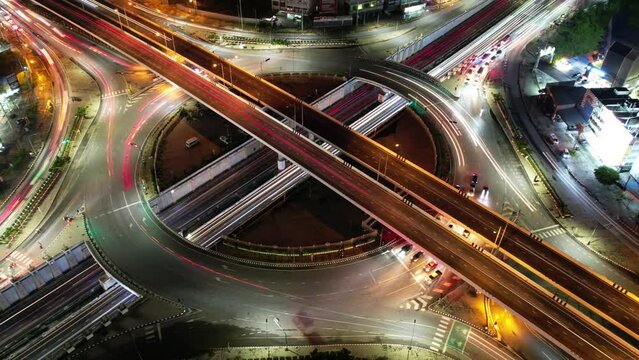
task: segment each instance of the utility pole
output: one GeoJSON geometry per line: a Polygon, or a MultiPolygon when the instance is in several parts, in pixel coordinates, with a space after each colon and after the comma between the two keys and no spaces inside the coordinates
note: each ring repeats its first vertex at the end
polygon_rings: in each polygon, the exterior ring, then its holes
{"type": "Polygon", "coordinates": [[[123,31],[123,26],[121,20],[120,14],[118,9],[115,9],[115,13],[116,13],[118,18],[118,22],[122,31],[123,31]]]}
{"type": "Polygon", "coordinates": [[[279,328],[283,331],[285,338],[285,350],[288,350],[287,336],[286,332],[282,327],[280,324],[279,320],[280,319],[276,317],[275,316],[274,321],[279,328]]]}
{"type": "Polygon", "coordinates": [[[416,323],[416,319],[414,319],[413,322],[411,338],[409,348],[408,346],[407,359],[408,360],[410,356],[410,352],[412,348],[413,343],[414,333],[416,323]]]}
{"type": "Polygon", "coordinates": [[[244,30],[243,18],[242,7],[242,1],[240,0],[238,0],[239,4],[238,12],[240,17],[241,25],[242,30],[244,30]]]}

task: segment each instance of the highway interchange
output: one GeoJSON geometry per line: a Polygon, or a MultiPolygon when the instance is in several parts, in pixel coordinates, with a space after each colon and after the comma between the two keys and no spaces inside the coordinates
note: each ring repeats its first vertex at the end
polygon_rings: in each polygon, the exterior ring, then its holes
{"type": "MultiPolygon", "coordinates": [[[[108,148],[113,144],[124,144],[107,150],[106,169],[103,161],[83,161],[83,171],[92,175],[89,179],[78,176],[69,180],[69,186],[77,188],[76,183],[83,188],[84,202],[97,241],[104,252],[111,255],[118,268],[154,292],[197,308],[218,312],[223,317],[232,318],[238,316],[232,299],[254,293],[259,294],[253,305],[247,304],[252,321],[277,314],[291,314],[280,302],[283,298],[304,308],[320,313],[339,308],[342,316],[348,314],[365,324],[371,320],[361,319],[362,309],[373,306],[384,298],[384,293],[393,291],[392,286],[404,285],[375,281],[371,286],[367,271],[358,272],[357,267],[370,269],[370,262],[388,262],[387,258],[380,257],[334,268],[301,272],[277,272],[267,274],[255,269],[222,263],[198,250],[174,239],[174,235],[167,230],[140,200],[140,189],[131,186],[134,175],[137,152],[128,145],[128,140],[142,141],[152,126],[132,117],[125,121],[119,120],[117,126],[108,120],[103,134],[99,128],[85,141],[92,144],[85,147],[82,156],[98,158],[105,155],[90,148],[108,148]],[[362,287],[363,295],[372,292],[378,296],[361,296],[362,300],[350,306],[346,300],[355,290],[353,283],[367,284],[362,287]],[[322,278],[339,278],[336,273],[359,274],[366,279],[353,279],[341,275],[341,284],[322,282],[322,278]],[[309,299],[322,298],[322,308],[308,306],[309,299]],[[315,275],[322,287],[305,288],[303,284],[312,283],[315,275]],[[167,274],[159,279],[155,274],[160,267],[167,274]],[[288,292],[291,283],[301,285],[288,292]],[[207,300],[209,296],[216,296],[215,304],[207,300]],[[188,291],[185,297],[185,289],[197,289],[196,293],[188,291]],[[122,165],[122,174],[118,173],[118,164],[122,165]],[[368,297],[372,300],[369,305],[364,299],[368,297]],[[331,277],[328,272],[337,272],[331,277]],[[118,138],[126,141],[113,141],[118,138]]],[[[447,237],[447,231],[436,228],[421,229],[405,219],[422,217],[418,212],[401,204],[400,200],[357,176],[353,177],[349,168],[314,150],[312,144],[298,136],[290,136],[290,131],[278,125],[268,128],[249,128],[250,124],[245,124],[246,129],[265,140],[275,137],[315,155],[315,161],[297,157],[281,148],[277,149],[310,171],[319,165],[316,159],[323,158],[322,164],[334,163],[335,172],[321,165],[320,178],[368,209],[388,209],[379,219],[388,224],[403,223],[401,229],[396,224],[394,230],[413,239],[447,237]],[[380,200],[372,202],[353,191],[350,181],[355,181],[355,189],[367,189],[366,194],[377,193],[380,200]]],[[[179,68],[174,73],[164,75],[178,85],[181,77],[191,78],[191,94],[210,103],[221,97],[226,104],[239,103],[219,90],[211,94],[204,86],[206,81],[187,70],[179,68]]],[[[450,257],[443,261],[456,269],[482,262],[479,254],[471,251],[468,258],[475,256],[475,261],[450,257]]],[[[98,30],[112,38],[133,43],[111,27],[102,24],[98,30]]],[[[244,112],[226,113],[232,122],[243,116],[260,117],[258,112],[247,108],[244,112]]],[[[400,167],[406,163],[391,155],[391,165],[386,175],[395,180],[394,166],[400,167]]],[[[354,149],[350,153],[362,160],[369,160],[369,165],[379,162],[379,154],[367,157],[354,149]]],[[[305,126],[321,134],[321,129],[312,128],[312,109],[307,109],[305,126]]],[[[546,298],[536,299],[547,309],[557,308],[557,304],[546,298]]],[[[169,58],[159,60],[156,70],[170,67],[169,58]]],[[[257,92],[261,100],[272,105],[266,92],[257,92]]],[[[483,286],[486,290],[499,288],[495,283],[487,282],[483,286]]],[[[142,46],[136,44],[136,51],[147,56],[142,46]]],[[[154,113],[161,111],[169,111],[171,107],[158,107],[154,113]]],[[[424,245],[435,254],[446,249],[434,249],[424,245]]],[[[342,144],[341,149],[349,151],[347,144],[342,144]]],[[[176,94],[173,106],[180,100],[176,94]]],[[[235,73],[235,85],[240,74],[235,73]]],[[[486,231],[493,231],[494,227],[488,227],[486,231]]],[[[466,251],[463,247],[454,252],[466,251]]],[[[440,259],[447,258],[441,252],[440,259]]],[[[510,278],[506,282],[518,282],[510,278]]],[[[182,85],[188,92],[189,86],[182,85]]],[[[480,227],[470,226],[477,231],[480,227]]],[[[161,92],[157,97],[166,96],[161,92]]]]}

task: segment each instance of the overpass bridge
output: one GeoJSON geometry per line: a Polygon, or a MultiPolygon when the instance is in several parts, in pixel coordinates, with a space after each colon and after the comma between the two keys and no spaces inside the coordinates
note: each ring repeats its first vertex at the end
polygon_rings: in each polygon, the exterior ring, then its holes
{"type": "MultiPolygon", "coordinates": [[[[597,358],[636,356],[636,350],[598,328],[591,328],[587,321],[571,312],[538,289],[508,271],[499,270],[500,265],[487,256],[460,241],[450,241],[452,234],[406,202],[388,192],[315,146],[296,132],[269,118],[249,104],[242,102],[218,86],[212,86],[209,81],[181,66],[177,66],[172,60],[142,42],[126,36],[113,26],[101,21],[96,21],[59,3],[48,1],[39,2],[77,26],[147,66],[261,140],[274,149],[306,169],[321,181],[365,210],[376,215],[377,219],[396,232],[430,250],[434,255],[454,269],[468,282],[494,296],[506,307],[525,318],[566,350],[572,349],[575,354],[597,358]]],[[[257,91],[251,91],[253,98],[261,104],[262,98],[268,95],[261,87],[271,85],[239,69],[233,69],[236,80],[239,74],[245,85],[257,86],[257,91]]],[[[293,102],[293,108],[308,119],[318,114],[304,104],[293,102]]],[[[391,158],[393,163],[408,164],[403,158],[382,148],[386,156],[391,158]]],[[[317,124],[319,130],[332,131],[334,127],[317,124]]],[[[356,137],[346,137],[341,141],[361,141],[356,137]]],[[[277,88],[269,88],[276,95],[281,96],[277,88]]],[[[230,64],[220,61],[221,65],[229,68],[230,64]]]]}

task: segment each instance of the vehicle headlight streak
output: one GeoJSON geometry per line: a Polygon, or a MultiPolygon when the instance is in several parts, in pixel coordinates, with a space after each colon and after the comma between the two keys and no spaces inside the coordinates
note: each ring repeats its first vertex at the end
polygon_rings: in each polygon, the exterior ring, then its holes
{"type": "MultiPolygon", "coordinates": [[[[456,157],[457,155],[457,160],[460,166],[464,166],[465,162],[462,150],[458,140],[450,131],[449,126],[447,123],[446,117],[439,108],[438,104],[433,103],[428,99],[419,94],[415,94],[421,98],[421,100],[413,96],[413,99],[418,101],[423,106],[431,110],[436,119],[441,125],[444,131],[450,140],[450,142],[453,146],[456,157]]],[[[386,79],[391,82],[393,82],[403,86],[400,82],[393,78],[386,76],[364,69],[363,72],[367,72],[386,79]]],[[[366,82],[371,83],[375,83],[367,79],[366,82]]],[[[457,136],[461,136],[461,133],[456,134],[457,136]]],[[[381,87],[382,85],[376,84],[377,85],[381,87]]],[[[389,73],[396,74],[391,72],[389,73]]]]}
{"type": "MultiPolygon", "coordinates": [[[[443,105],[449,110],[449,114],[453,114],[452,118],[463,126],[467,133],[473,141],[476,147],[480,148],[485,155],[499,174],[523,203],[532,211],[536,209],[533,204],[528,201],[525,197],[510,180],[507,175],[489,151],[485,145],[468,123],[467,119],[473,118],[466,110],[462,108],[455,102],[450,99],[446,99],[436,91],[427,87],[412,79],[406,77],[402,74],[387,70],[386,72],[402,79],[419,87],[438,100],[439,106],[443,105]]],[[[447,121],[452,121],[451,117],[442,114],[447,121]]]]}

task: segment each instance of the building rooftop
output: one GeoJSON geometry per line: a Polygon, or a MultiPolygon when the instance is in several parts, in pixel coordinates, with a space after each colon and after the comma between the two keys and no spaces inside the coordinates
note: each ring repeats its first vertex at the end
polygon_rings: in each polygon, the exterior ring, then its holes
{"type": "Polygon", "coordinates": [[[609,24],[611,33],[613,39],[624,44],[629,47],[639,49],[639,36],[636,35],[639,31],[639,28],[634,27],[627,25],[627,19],[626,15],[619,13],[612,16],[609,24]]]}
{"type": "Polygon", "coordinates": [[[599,101],[605,105],[617,104],[626,100],[629,99],[630,92],[627,88],[619,87],[613,88],[591,88],[590,91],[596,96],[599,101]]]}
{"type": "Polygon", "coordinates": [[[583,124],[587,123],[582,114],[575,106],[570,108],[558,111],[557,113],[566,124],[569,130],[571,130],[576,128],[578,124],[583,124]]]}
{"type": "Polygon", "coordinates": [[[557,106],[574,105],[582,100],[586,91],[586,88],[579,86],[578,87],[574,86],[575,81],[570,81],[566,82],[551,83],[547,84],[547,91],[553,98],[557,106]]]}

